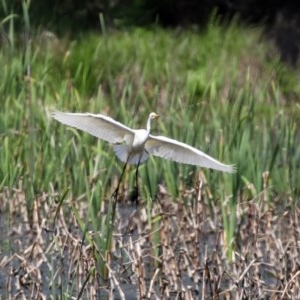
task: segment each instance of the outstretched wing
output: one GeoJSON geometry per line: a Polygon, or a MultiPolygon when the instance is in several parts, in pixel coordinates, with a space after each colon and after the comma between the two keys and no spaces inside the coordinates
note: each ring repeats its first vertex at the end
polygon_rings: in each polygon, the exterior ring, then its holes
{"type": "Polygon", "coordinates": [[[227,165],[222,163],[199,150],[193,147],[178,141],[162,136],[154,136],[150,135],[145,145],[147,152],[153,155],[178,162],[208,168],[231,173],[235,172],[234,165],[227,165]]]}
{"type": "Polygon", "coordinates": [[[74,127],[90,134],[98,138],[114,144],[123,142],[124,140],[128,140],[132,139],[134,135],[134,131],[128,127],[122,124],[107,116],[99,114],[81,113],[69,113],[54,111],[52,115],[54,119],[66,125],[74,127]]]}

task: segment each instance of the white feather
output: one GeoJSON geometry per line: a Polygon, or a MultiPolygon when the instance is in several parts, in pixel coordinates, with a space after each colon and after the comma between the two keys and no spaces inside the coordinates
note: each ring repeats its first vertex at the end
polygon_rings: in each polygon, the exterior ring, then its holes
{"type": "Polygon", "coordinates": [[[52,116],[62,123],[84,131],[94,136],[111,143],[114,144],[114,151],[116,155],[121,161],[133,164],[137,164],[145,162],[148,158],[149,154],[177,162],[204,167],[231,173],[235,172],[234,165],[227,165],[222,163],[199,150],[187,144],[162,136],[154,136],[150,135],[151,121],[159,116],[155,113],[151,113],[148,118],[146,129],[133,130],[107,116],[99,114],[81,113],[67,113],[55,111],[52,116]]]}

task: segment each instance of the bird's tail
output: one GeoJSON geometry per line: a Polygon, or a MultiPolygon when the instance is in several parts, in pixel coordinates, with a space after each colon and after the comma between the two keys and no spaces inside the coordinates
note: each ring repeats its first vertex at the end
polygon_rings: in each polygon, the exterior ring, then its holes
{"type": "Polygon", "coordinates": [[[141,157],[141,153],[131,153],[130,152],[130,150],[127,144],[116,144],[118,145],[114,145],[114,151],[116,155],[122,162],[132,164],[140,164],[144,162],[148,159],[149,155],[146,151],[143,151],[143,153],[141,157]],[[128,154],[129,152],[130,154],[130,156],[128,159],[128,154]]]}

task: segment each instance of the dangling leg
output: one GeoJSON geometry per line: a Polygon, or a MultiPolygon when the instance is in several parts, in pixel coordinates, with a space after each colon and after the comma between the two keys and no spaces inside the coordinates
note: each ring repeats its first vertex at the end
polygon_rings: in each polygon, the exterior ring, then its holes
{"type": "Polygon", "coordinates": [[[119,178],[117,187],[113,193],[111,197],[117,198],[120,185],[124,174],[126,169],[127,164],[129,159],[129,154],[128,157],[126,161],[122,170],[122,172],[119,178]]]}
{"type": "Polygon", "coordinates": [[[135,202],[136,206],[138,205],[139,190],[138,183],[138,171],[140,163],[140,160],[137,165],[135,176],[136,177],[135,180],[135,185],[134,190],[131,196],[132,201],[135,202]]]}
{"type": "Polygon", "coordinates": [[[139,162],[136,169],[136,175],[135,173],[136,177],[136,187],[138,190],[138,170],[140,163],[141,162],[139,162]]]}
{"type": "Polygon", "coordinates": [[[113,197],[112,212],[112,220],[114,220],[115,212],[116,208],[117,200],[118,193],[121,182],[126,169],[127,164],[129,159],[129,155],[123,167],[121,174],[119,178],[117,187],[111,196],[112,199],[113,197]]]}

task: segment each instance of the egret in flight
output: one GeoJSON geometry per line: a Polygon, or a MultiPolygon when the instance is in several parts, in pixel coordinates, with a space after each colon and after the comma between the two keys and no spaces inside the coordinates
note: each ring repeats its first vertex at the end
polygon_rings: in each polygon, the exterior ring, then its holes
{"type": "Polygon", "coordinates": [[[160,116],[153,112],[149,116],[147,122],[146,129],[132,129],[113,119],[105,115],[100,114],[82,113],[73,113],[54,111],[53,118],[64,124],[71,126],[88,133],[98,138],[106,141],[114,145],[114,151],[117,157],[125,164],[121,174],[118,186],[115,192],[116,196],[127,164],[133,164],[137,165],[136,172],[136,189],[139,165],[147,160],[150,154],[156,156],[173,161],[217,170],[230,173],[235,172],[234,165],[227,165],[222,163],[199,150],[191,146],[173,139],[163,136],[155,136],[150,134],[151,125],[151,121],[160,116]]]}

